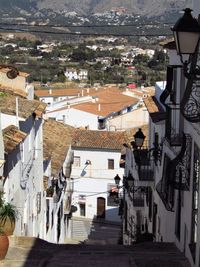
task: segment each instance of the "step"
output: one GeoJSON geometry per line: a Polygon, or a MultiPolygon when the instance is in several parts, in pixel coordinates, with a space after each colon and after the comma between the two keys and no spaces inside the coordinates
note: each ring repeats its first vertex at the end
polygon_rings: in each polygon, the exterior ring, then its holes
{"type": "Polygon", "coordinates": [[[58,245],[46,242],[40,239],[22,238],[19,237],[12,240],[14,242],[10,245],[8,253],[5,260],[0,261],[0,267],[65,267],[78,267],[82,266],[87,267],[129,267],[141,267],[145,266],[156,267],[189,267],[188,262],[182,253],[176,248],[174,244],[168,243],[154,243],[148,242],[140,244],[136,244],[131,246],[113,245],[101,245],[93,243],[85,245],[74,245],[68,244],[58,245]],[[26,241],[29,246],[24,246],[26,241]]]}

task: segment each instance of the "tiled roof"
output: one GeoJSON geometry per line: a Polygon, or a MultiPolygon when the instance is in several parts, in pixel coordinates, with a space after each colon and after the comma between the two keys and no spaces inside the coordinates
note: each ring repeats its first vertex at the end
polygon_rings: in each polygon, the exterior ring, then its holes
{"type": "Polygon", "coordinates": [[[3,93],[8,93],[13,95],[20,96],[25,98],[27,97],[27,93],[23,90],[22,89],[18,89],[6,87],[2,88],[0,88],[0,92],[3,93]]]}
{"type": "Polygon", "coordinates": [[[27,134],[19,130],[16,126],[12,125],[11,125],[4,129],[3,130],[3,135],[4,147],[6,152],[9,153],[12,151],[26,138],[27,134]]]}
{"type": "Polygon", "coordinates": [[[39,97],[46,97],[63,96],[75,96],[79,94],[81,94],[81,89],[77,89],[79,88],[75,89],[55,89],[49,90],[45,89],[39,90],[35,90],[35,95],[39,97]]]}
{"type": "Polygon", "coordinates": [[[148,97],[144,99],[144,102],[146,106],[150,116],[153,122],[155,123],[165,119],[166,118],[166,114],[162,107],[154,96],[152,97],[148,97]]]}
{"type": "Polygon", "coordinates": [[[72,147],[75,148],[92,148],[90,149],[96,148],[112,150],[121,150],[123,145],[125,141],[124,134],[124,132],[118,132],[100,131],[84,130],[76,129],[73,136],[72,143],[72,147]]]}
{"type": "Polygon", "coordinates": [[[91,102],[74,105],[73,104],[73,108],[104,117],[110,114],[110,113],[119,111],[128,106],[136,104],[138,101],[138,99],[128,96],[124,95],[118,90],[105,90],[103,91],[94,93],[93,95],[97,97],[98,99],[99,100],[94,103],[91,102]]]}
{"type": "Polygon", "coordinates": [[[51,158],[51,167],[52,175],[57,175],[59,172],[64,162],[68,152],[69,147],[71,143],[72,137],[74,130],[74,128],[72,127],[59,122],[52,119],[49,119],[44,122],[43,129],[43,138],[44,154],[44,158],[46,159],[51,158]]]}
{"type": "MultiPolygon", "coordinates": [[[[36,116],[41,117],[45,110],[46,106],[46,104],[41,102],[37,100],[28,100],[24,98],[20,97],[18,97],[18,116],[26,119],[30,116],[35,113],[36,116]]],[[[10,115],[16,115],[16,96],[12,94],[6,93],[2,95],[0,93],[0,112],[10,115]]]]}
{"type": "Polygon", "coordinates": [[[170,49],[175,50],[176,48],[176,44],[174,40],[169,40],[167,41],[162,43],[161,45],[162,45],[164,49],[170,49]]]}
{"type": "Polygon", "coordinates": [[[54,88],[44,89],[39,89],[35,90],[35,95],[39,97],[43,97],[58,96],[70,96],[74,95],[75,96],[79,94],[81,97],[83,93],[83,96],[91,95],[91,96],[95,95],[99,92],[107,90],[108,91],[112,90],[116,91],[117,90],[119,93],[119,89],[115,89],[117,88],[115,87],[108,88],[106,87],[101,87],[97,88],[93,87],[94,88],[72,88],[58,89],[54,88]]]}

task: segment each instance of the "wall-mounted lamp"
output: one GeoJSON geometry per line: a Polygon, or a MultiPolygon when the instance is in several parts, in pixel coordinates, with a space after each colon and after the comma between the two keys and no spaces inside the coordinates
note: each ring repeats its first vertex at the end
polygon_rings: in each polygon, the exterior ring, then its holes
{"type": "Polygon", "coordinates": [[[184,9],[184,15],[180,18],[178,20],[172,29],[173,32],[176,45],[177,53],[180,57],[182,64],[183,62],[184,72],[185,76],[189,79],[192,78],[196,79],[200,79],[200,67],[196,65],[197,56],[199,47],[200,35],[200,26],[197,20],[192,16],[191,11],[193,11],[189,8],[184,9]],[[188,55],[189,59],[187,60],[183,60],[183,55],[188,55]],[[189,71],[188,70],[188,64],[191,63],[191,67],[189,71]]]}
{"type": "Polygon", "coordinates": [[[135,132],[134,139],[136,148],[140,148],[142,147],[146,136],[144,135],[141,128],[140,127],[136,133],[135,132]]]}
{"type": "Polygon", "coordinates": [[[177,53],[180,57],[181,61],[183,64],[183,69],[185,77],[188,79],[184,94],[180,102],[180,109],[183,116],[190,122],[195,123],[200,121],[200,106],[199,91],[200,87],[199,83],[200,77],[200,67],[198,64],[198,59],[200,36],[200,25],[197,19],[194,18],[191,14],[192,9],[186,8],[184,11],[184,15],[180,18],[178,20],[172,30],[173,31],[176,45],[177,53]],[[188,60],[183,60],[183,55],[188,55],[188,60]]]}
{"type": "Polygon", "coordinates": [[[133,148],[133,154],[134,152],[136,162],[140,170],[140,168],[142,164],[142,162],[146,162],[148,158],[151,158],[148,156],[152,156],[154,159],[156,165],[157,165],[157,161],[160,160],[162,152],[162,144],[159,144],[158,141],[158,135],[154,135],[156,136],[154,144],[154,147],[147,149],[148,148],[141,149],[144,143],[144,141],[146,137],[143,133],[140,127],[136,133],[135,133],[134,137],[134,141],[131,143],[133,148]]]}
{"type": "Polygon", "coordinates": [[[91,161],[90,160],[86,160],[85,165],[88,166],[86,165],[91,165],[91,161]]]}
{"type": "Polygon", "coordinates": [[[127,177],[125,175],[123,178],[123,185],[120,186],[119,184],[120,184],[121,179],[118,174],[114,177],[115,183],[118,189],[123,188],[124,188],[131,192],[135,192],[138,190],[136,189],[135,191],[134,186],[134,181],[135,181],[133,177],[129,171],[129,173],[127,177]]]}

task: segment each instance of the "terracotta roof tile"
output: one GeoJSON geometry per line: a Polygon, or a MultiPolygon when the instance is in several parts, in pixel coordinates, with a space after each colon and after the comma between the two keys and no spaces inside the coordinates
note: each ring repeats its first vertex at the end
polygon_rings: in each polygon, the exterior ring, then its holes
{"type": "Polygon", "coordinates": [[[164,110],[155,97],[153,96],[154,97],[149,97],[144,99],[144,102],[146,106],[150,116],[153,122],[155,123],[165,119],[166,118],[166,114],[164,110]]]}
{"type": "Polygon", "coordinates": [[[4,147],[6,152],[9,153],[12,151],[26,138],[27,134],[19,130],[16,126],[12,125],[11,125],[4,129],[3,130],[3,135],[4,147]]]}
{"type": "Polygon", "coordinates": [[[97,92],[93,95],[97,97],[98,99],[99,100],[94,103],[90,102],[81,104],[73,105],[74,108],[97,115],[102,116],[104,117],[109,115],[110,113],[119,111],[126,107],[136,104],[138,101],[138,99],[129,96],[123,95],[119,90],[113,91],[115,90],[104,90],[106,91],[97,92]]]}
{"type": "Polygon", "coordinates": [[[35,90],[35,95],[39,97],[46,97],[63,96],[71,96],[71,95],[75,96],[81,93],[81,89],[77,89],[79,88],[75,89],[55,89],[49,90],[43,89],[39,90],[35,90]]]}
{"type": "MultiPolygon", "coordinates": [[[[36,116],[41,117],[44,112],[45,112],[46,104],[36,100],[28,100],[24,98],[20,97],[18,97],[18,116],[26,119],[34,113],[35,113],[36,116]]],[[[10,115],[16,115],[16,96],[8,93],[6,93],[2,95],[0,93],[0,112],[10,115]]]]}
{"type": "Polygon", "coordinates": [[[112,150],[121,150],[123,145],[125,142],[124,132],[118,132],[100,131],[84,130],[76,129],[73,136],[72,143],[72,147],[75,148],[88,148],[92,149],[96,148],[112,150]]]}
{"type": "Polygon", "coordinates": [[[13,95],[20,96],[25,98],[27,97],[27,93],[23,90],[21,89],[17,89],[6,87],[2,88],[0,88],[0,92],[4,93],[8,93],[13,95]]]}
{"type": "Polygon", "coordinates": [[[74,128],[72,127],[59,122],[52,119],[49,119],[44,122],[43,129],[43,138],[44,154],[44,158],[46,159],[51,158],[51,167],[52,175],[57,175],[59,172],[64,162],[68,152],[69,147],[71,143],[72,137],[74,130],[74,128]]]}

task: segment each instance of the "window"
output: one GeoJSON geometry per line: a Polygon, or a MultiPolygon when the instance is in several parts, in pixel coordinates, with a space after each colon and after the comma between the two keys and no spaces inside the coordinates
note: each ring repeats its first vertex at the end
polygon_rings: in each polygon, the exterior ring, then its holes
{"type": "Polygon", "coordinates": [[[114,169],[114,159],[108,159],[108,169],[114,169]]]}
{"type": "Polygon", "coordinates": [[[80,157],[76,156],[74,156],[74,162],[73,163],[74,167],[80,167],[80,157]]]}
{"type": "Polygon", "coordinates": [[[168,211],[172,211],[174,206],[174,189],[171,183],[170,182],[170,172],[169,174],[170,163],[171,161],[169,157],[165,154],[164,159],[163,169],[162,180],[156,185],[156,189],[165,207],[168,211]]]}

